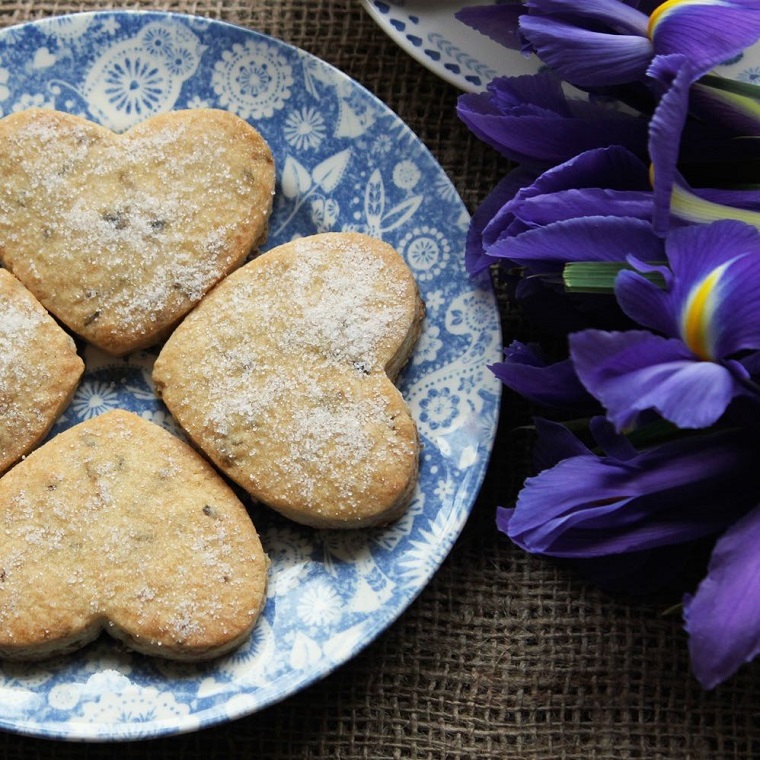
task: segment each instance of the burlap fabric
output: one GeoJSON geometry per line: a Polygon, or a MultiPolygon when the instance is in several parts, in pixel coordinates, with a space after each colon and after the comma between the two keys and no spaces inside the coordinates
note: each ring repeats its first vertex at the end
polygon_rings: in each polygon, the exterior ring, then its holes
{"type": "MultiPolygon", "coordinates": [[[[685,638],[678,613],[666,612],[678,598],[630,599],[603,594],[566,570],[517,551],[494,527],[494,507],[512,500],[529,466],[529,438],[516,429],[530,421],[531,410],[512,395],[505,395],[500,433],[487,480],[463,534],[436,577],[403,616],[361,654],[318,684],[256,715],[187,735],[121,745],[67,744],[0,733],[0,751],[5,758],[83,758],[115,756],[150,758],[333,758],[340,760],[398,758],[506,760],[624,758],[723,759],[760,757],[760,691],[757,667],[749,667],[712,693],[703,693],[689,673],[685,638]]],[[[399,114],[431,149],[472,211],[508,167],[489,149],[470,136],[454,115],[458,92],[408,57],[377,27],[356,0],[248,0],[179,0],[165,4],[127,3],[123,8],[168,10],[212,17],[263,31],[298,46],[330,62],[367,87],[399,114]]],[[[0,0],[0,24],[6,26],[50,15],[115,7],[107,2],[49,2],[45,0],[0,0]]],[[[505,338],[530,338],[532,328],[502,302],[505,338]]]]}

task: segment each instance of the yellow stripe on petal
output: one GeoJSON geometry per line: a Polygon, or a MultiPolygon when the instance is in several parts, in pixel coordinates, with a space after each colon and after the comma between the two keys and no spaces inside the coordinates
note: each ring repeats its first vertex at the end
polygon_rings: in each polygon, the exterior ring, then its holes
{"type": "Polygon", "coordinates": [[[681,318],[681,331],[684,342],[693,353],[703,360],[714,360],[712,349],[712,337],[711,332],[712,318],[716,304],[716,286],[727,264],[713,270],[710,274],[694,287],[687,300],[681,318]]]}
{"type": "Polygon", "coordinates": [[[657,25],[661,22],[661,20],[671,12],[684,6],[711,5],[722,5],[723,3],[712,0],[668,0],[658,6],[650,15],[648,23],[648,35],[650,40],[652,39],[657,25]]]}
{"type": "Polygon", "coordinates": [[[707,98],[723,103],[736,112],[744,114],[760,122],[760,103],[756,99],[735,93],[704,85],[697,82],[692,87],[692,88],[705,94],[707,98]]]}
{"type": "Polygon", "coordinates": [[[695,223],[707,223],[723,219],[729,219],[741,221],[760,229],[760,212],[733,207],[705,200],[692,193],[683,187],[675,184],[672,191],[670,209],[671,214],[684,221],[695,223]]]}

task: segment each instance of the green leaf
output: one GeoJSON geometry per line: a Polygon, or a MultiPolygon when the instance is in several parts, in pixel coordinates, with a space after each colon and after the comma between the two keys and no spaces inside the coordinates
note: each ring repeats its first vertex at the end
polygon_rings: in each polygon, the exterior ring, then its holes
{"type": "Polygon", "coordinates": [[[747,82],[734,80],[711,74],[700,77],[700,83],[718,90],[721,90],[752,99],[760,101],[760,86],[747,82]]]}
{"type": "MultiPolygon", "coordinates": [[[[574,293],[613,293],[615,281],[620,271],[634,269],[629,264],[616,262],[570,262],[564,265],[563,276],[563,283],[566,291],[574,293]]],[[[664,288],[665,284],[663,276],[658,272],[641,273],[641,275],[658,286],[664,288]]]]}
{"type": "Polygon", "coordinates": [[[666,442],[675,438],[683,438],[687,436],[682,429],[664,419],[657,419],[643,426],[629,431],[626,435],[631,444],[638,449],[643,449],[648,447],[666,442]]]}

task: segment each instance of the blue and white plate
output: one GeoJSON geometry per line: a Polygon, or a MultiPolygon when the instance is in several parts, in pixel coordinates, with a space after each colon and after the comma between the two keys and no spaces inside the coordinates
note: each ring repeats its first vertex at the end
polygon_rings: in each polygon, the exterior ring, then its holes
{"type": "MultiPolygon", "coordinates": [[[[272,562],[268,603],[250,641],[234,654],[198,667],[134,655],[105,637],[75,654],[39,664],[0,664],[0,728],[38,736],[73,739],[122,740],[185,732],[249,714],[282,699],[331,672],[379,635],[413,600],[443,561],[463,526],[480,487],[495,434],[500,386],[486,366],[500,359],[502,343],[493,293],[472,283],[462,267],[468,215],[452,184],[419,139],[383,104],[343,74],[305,52],[247,29],[184,15],[132,12],[100,12],[65,16],[13,27],[0,32],[0,112],[4,115],[34,105],[82,114],[120,132],[158,111],[206,106],[228,109],[253,123],[272,146],[278,168],[276,199],[267,248],[321,230],[359,230],[387,240],[401,252],[415,273],[428,309],[424,334],[399,383],[416,417],[424,444],[419,487],[407,515],[389,528],[355,532],[313,531],[257,507],[250,510],[272,562]]],[[[142,352],[117,361],[87,347],[85,377],[70,406],[50,435],[111,408],[124,407],[179,433],[170,415],[157,399],[149,377],[155,352],[142,352]]]]}
{"type": "Polygon", "coordinates": [[[456,19],[456,12],[468,6],[498,4],[501,0],[360,0],[365,9],[392,40],[420,63],[446,81],[464,91],[478,92],[484,89],[490,80],[497,76],[532,74],[538,72],[540,61],[534,56],[526,57],[518,51],[508,49],[456,19]]]}

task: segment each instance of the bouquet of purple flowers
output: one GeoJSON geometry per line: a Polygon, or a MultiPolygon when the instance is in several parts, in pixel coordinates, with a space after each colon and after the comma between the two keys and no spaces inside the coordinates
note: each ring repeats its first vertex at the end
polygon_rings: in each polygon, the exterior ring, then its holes
{"type": "Polygon", "coordinates": [[[537,419],[536,475],[526,480],[513,508],[498,508],[497,526],[517,545],[532,553],[570,559],[610,587],[644,587],[707,543],[711,551],[705,578],[682,601],[693,671],[704,688],[714,688],[760,651],[760,86],[719,76],[714,70],[760,40],[760,0],[669,0],[661,4],[618,0],[529,0],[464,9],[458,18],[505,45],[536,55],[545,66],[533,76],[496,78],[483,93],[461,95],[457,113],[471,131],[517,165],[494,189],[471,219],[465,262],[473,277],[491,270],[509,284],[514,301],[557,326],[559,354],[550,357],[540,346],[513,341],[492,370],[508,387],[543,408],[563,411],[537,419]]]}

